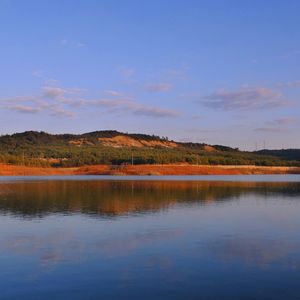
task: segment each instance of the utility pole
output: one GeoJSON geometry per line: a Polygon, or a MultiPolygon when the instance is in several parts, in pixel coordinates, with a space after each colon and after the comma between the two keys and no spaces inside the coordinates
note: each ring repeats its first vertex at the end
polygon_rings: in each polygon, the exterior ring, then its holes
{"type": "Polygon", "coordinates": [[[24,150],[22,153],[22,158],[23,172],[23,176],[25,176],[25,159],[24,150]]]}
{"type": "Polygon", "coordinates": [[[131,150],[131,165],[133,166],[134,165],[134,161],[133,152],[131,150]]]}

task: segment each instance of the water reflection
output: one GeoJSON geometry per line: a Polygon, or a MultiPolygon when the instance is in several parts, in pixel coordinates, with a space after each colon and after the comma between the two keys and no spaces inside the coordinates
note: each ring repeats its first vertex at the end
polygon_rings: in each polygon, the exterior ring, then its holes
{"type": "Polygon", "coordinates": [[[53,181],[51,182],[38,182],[4,183],[0,184],[0,212],[13,214],[26,217],[42,217],[48,214],[59,213],[74,213],[78,212],[92,215],[105,216],[115,216],[138,213],[154,212],[167,209],[171,206],[178,204],[188,204],[195,203],[202,205],[237,199],[246,194],[254,194],[267,197],[278,197],[282,196],[289,197],[298,197],[300,194],[300,183],[272,183],[242,182],[159,182],[101,181],[53,181]]]}
{"type": "Polygon", "coordinates": [[[233,261],[243,263],[248,265],[263,266],[271,265],[272,263],[280,261],[286,258],[292,254],[298,254],[299,250],[299,243],[294,241],[288,241],[256,238],[235,237],[224,240],[224,239],[215,241],[208,244],[209,251],[219,259],[224,262],[229,262],[233,261]]]}
{"type": "Polygon", "coordinates": [[[225,182],[111,181],[46,181],[42,182],[8,182],[0,184],[0,294],[1,299],[167,299],[288,299],[299,300],[300,254],[300,183],[225,182]]]}

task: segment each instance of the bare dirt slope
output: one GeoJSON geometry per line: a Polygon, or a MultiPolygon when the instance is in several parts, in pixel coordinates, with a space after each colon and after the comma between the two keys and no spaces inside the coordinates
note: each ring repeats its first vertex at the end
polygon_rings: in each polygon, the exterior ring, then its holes
{"type": "Polygon", "coordinates": [[[133,139],[133,138],[126,136],[119,135],[111,138],[98,138],[98,141],[102,143],[105,146],[109,146],[118,148],[125,147],[135,147],[139,148],[144,147],[158,147],[171,148],[175,148],[179,146],[174,142],[169,141],[153,140],[133,139]]]}

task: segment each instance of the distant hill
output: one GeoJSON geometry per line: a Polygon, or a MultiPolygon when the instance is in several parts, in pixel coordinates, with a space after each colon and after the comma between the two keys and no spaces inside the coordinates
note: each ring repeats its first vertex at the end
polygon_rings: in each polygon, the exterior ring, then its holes
{"type": "Polygon", "coordinates": [[[300,149],[282,149],[280,150],[264,150],[256,151],[255,153],[263,155],[271,156],[275,156],[286,160],[296,160],[300,161],[300,149]]]}
{"type": "Polygon", "coordinates": [[[81,134],[50,134],[45,132],[27,131],[26,132],[0,136],[0,162],[2,163],[44,166],[76,166],[98,164],[110,164],[114,165],[127,164],[170,164],[178,163],[222,165],[291,165],[296,166],[300,165],[300,150],[295,149],[285,150],[266,150],[255,152],[245,152],[238,149],[220,145],[210,145],[203,143],[183,143],[170,140],[166,137],[161,137],[154,135],[124,133],[116,131],[97,131],[81,134]]]}
{"type": "Polygon", "coordinates": [[[51,134],[44,132],[30,131],[26,131],[26,132],[9,135],[5,135],[0,137],[0,146],[10,146],[47,145],[71,145],[78,146],[103,144],[104,145],[110,141],[116,146],[126,146],[122,145],[122,141],[128,140],[128,146],[136,146],[138,141],[146,141],[159,142],[159,146],[165,146],[166,139],[158,137],[159,136],[140,134],[133,134],[123,133],[116,131],[98,131],[81,134],[51,134]],[[117,142],[119,137],[123,137],[119,141],[119,143],[117,142]]]}

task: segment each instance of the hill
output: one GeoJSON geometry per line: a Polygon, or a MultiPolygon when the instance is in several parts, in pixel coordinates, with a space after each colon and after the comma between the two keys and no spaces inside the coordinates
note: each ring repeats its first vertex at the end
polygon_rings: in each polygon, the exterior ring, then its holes
{"type": "Polygon", "coordinates": [[[81,134],[50,134],[45,132],[27,131],[26,132],[0,136],[0,163],[7,164],[34,166],[75,167],[86,165],[105,164],[113,165],[140,164],[179,164],[183,163],[207,165],[246,165],[269,166],[300,166],[300,161],[299,154],[300,150],[279,150],[279,152],[272,150],[267,150],[256,152],[251,152],[241,151],[238,149],[220,145],[210,145],[203,143],[183,143],[170,140],[166,137],[161,137],[154,135],[124,133],[116,131],[97,131],[81,134]]]}
{"type": "Polygon", "coordinates": [[[290,149],[272,150],[268,150],[264,149],[266,150],[261,150],[256,152],[257,154],[270,156],[274,156],[287,160],[293,160],[300,161],[300,149],[290,149]]]}

